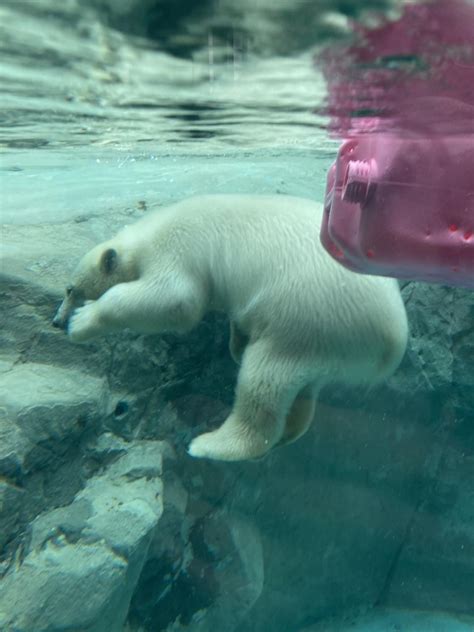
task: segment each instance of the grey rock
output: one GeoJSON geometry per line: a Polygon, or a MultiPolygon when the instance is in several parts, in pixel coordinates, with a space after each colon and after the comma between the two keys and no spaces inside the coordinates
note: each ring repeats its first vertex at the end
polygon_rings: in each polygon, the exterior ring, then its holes
{"type": "Polygon", "coordinates": [[[169,470],[166,474],[163,492],[163,513],[160,523],[160,529],[156,531],[149,550],[149,560],[159,560],[168,557],[175,561],[182,558],[189,539],[189,533],[193,520],[187,515],[188,507],[188,494],[179,477],[169,470]]]}
{"type": "Polygon", "coordinates": [[[0,479],[0,550],[2,550],[8,540],[16,534],[19,528],[21,511],[24,499],[24,490],[5,480],[0,479]]]}
{"type": "MultiPolygon", "coordinates": [[[[440,605],[455,612],[473,614],[474,558],[474,460],[473,452],[474,443],[471,439],[470,445],[450,442],[445,448],[430,492],[415,514],[391,573],[391,579],[383,599],[383,604],[393,607],[408,607],[436,610],[440,605]]],[[[471,415],[464,423],[472,425],[471,415]]]]}
{"type": "Polygon", "coordinates": [[[133,443],[124,455],[108,467],[108,478],[115,480],[118,478],[125,477],[130,481],[155,477],[162,475],[162,455],[166,448],[166,443],[156,442],[137,442],[133,443]]]}
{"type": "MultiPolygon", "coordinates": [[[[136,623],[142,621],[153,625],[158,629],[164,629],[180,612],[176,612],[177,590],[186,560],[192,559],[188,544],[189,534],[193,521],[188,512],[188,495],[178,476],[170,470],[165,470],[163,492],[163,511],[158,528],[154,533],[148,550],[147,559],[135,590],[130,609],[131,620],[136,623]]],[[[187,596],[183,593],[179,598],[185,602],[187,596]]],[[[187,604],[181,603],[180,607],[183,611],[187,604]]]]}
{"type": "Polygon", "coordinates": [[[198,632],[205,632],[209,630],[224,630],[232,632],[247,615],[260,596],[263,588],[264,576],[263,549],[259,532],[249,521],[238,516],[227,515],[221,516],[217,515],[205,526],[204,539],[209,551],[215,556],[215,580],[217,584],[217,596],[213,604],[203,612],[197,612],[192,621],[192,630],[198,632]]]}
{"type": "Polygon", "coordinates": [[[410,343],[403,369],[395,375],[391,382],[392,386],[399,385],[404,392],[413,393],[422,390],[444,390],[448,388],[458,389],[472,385],[473,355],[469,353],[472,348],[474,331],[474,300],[473,293],[467,290],[427,284],[407,283],[402,292],[409,318],[410,332],[410,343]]]}
{"type": "Polygon", "coordinates": [[[130,444],[126,441],[119,437],[107,432],[105,432],[98,437],[96,442],[89,447],[89,453],[91,453],[103,462],[108,458],[115,458],[126,453],[130,444]]]}
{"type": "Polygon", "coordinates": [[[69,445],[97,423],[100,416],[104,415],[107,404],[107,393],[104,380],[86,375],[77,370],[67,370],[44,364],[30,363],[17,365],[0,375],[0,385],[3,393],[0,414],[0,472],[7,475],[14,475],[19,471],[24,474],[47,463],[51,454],[63,454],[69,445]]]}
{"type": "Polygon", "coordinates": [[[31,526],[30,540],[26,552],[28,553],[42,550],[49,541],[56,542],[63,540],[69,543],[77,543],[83,536],[87,521],[93,515],[93,509],[90,501],[83,499],[76,499],[71,504],[66,506],[57,508],[39,515],[33,522],[31,526]]]}
{"type": "MultiPolygon", "coordinates": [[[[209,630],[224,630],[232,632],[248,613],[261,594],[264,576],[262,547],[259,533],[247,519],[220,511],[196,519],[190,526],[184,546],[180,549],[168,547],[165,555],[157,555],[157,548],[150,549],[147,564],[135,594],[131,609],[132,621],[143,621],[153,629],[165,629],[169,632],[184,632],[190,629],[194,632],[205,632],[209,630]],[[176,564],[162,564],[172,550],[178,553],[174,559],[176,564]],[[153,586],[162,588],[152,591],[153,586]]],[[[170,534],[169,523],[160,524],[159,532],[170,534]]],[[[183,522],[190,524],[189,510],[183,522]]]]}
{"type": "Polygon", "coordinates": [[[120,632],[123,628],[131,598],[146,557],[151,539],[162,512],[162,495],[161,470],[163,446],[160,442],[138,442],[101,473],[91,478],[69,506],[56,509],[38,517],[32,524],[31,537],[24,561],[4,577],[0,597],[0,628],[9,632],[45,632],[67,630],[82,632],[120,632]]]}
{"type": "Polygon", "coordinates": [[[127,570],[127,562],[100,544],[68,544],[60,540],[54,544],[50,542],[41,551],[32,553],[15,573],[3,579],[0,601],[0,628],[6,632],[53,632],[64,630],[87,632],[119,632],[123,608],[124,586],[127,570]]]}

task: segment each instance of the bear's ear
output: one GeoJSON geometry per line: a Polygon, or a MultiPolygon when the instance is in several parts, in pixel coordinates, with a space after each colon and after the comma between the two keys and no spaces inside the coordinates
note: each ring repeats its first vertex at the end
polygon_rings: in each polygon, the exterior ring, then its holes
{"type": "Polygon", "coordinates": [[[116,269],[118,262],[118,255],[115,249],[110,248],[105,250],[102,254],[100,260],[100,270],[106,274],[110,274],[116,269]]]}

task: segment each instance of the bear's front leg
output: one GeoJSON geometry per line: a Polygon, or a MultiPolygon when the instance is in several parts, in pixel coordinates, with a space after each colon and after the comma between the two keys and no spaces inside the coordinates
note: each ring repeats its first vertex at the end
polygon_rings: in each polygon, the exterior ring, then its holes
{"type": "Polygon", "coordinates": [[[74,342],[83,342],[100,335],[105,332],[101,325],[99,311],[97,307],[99,301],[89,301],[81,307],[77,308],[73,313],[68,322],[67,330],[69,338],[74,342]]]}
{"type": "Polygon", "coordinates": [[[88,303],[74,312],[68,327],[69,337],[76,342],[82,342],[97,336],[128,329],[144,334],[168,332],[182,333],[190,330],[201,320],[205,310],[205,295],[198,286],[184,278],[170,283],[167,279],[152,278],[151,280],[140,280],[116,285],[109,289],[96,301],[88,303]]]}
{"type": "Polygon", "coordinates": [[[128,327],[133,315],[133,311],[137,304],[137,299],[135,295],[137,290],[137,282],[119,284],[106,291],[98,300],[86,302],[83,306],[76,309],[69,320],[67,328],[68,335],[73,342],[84,342],[90,339],[115,331],[119,331],[128,327]]]}

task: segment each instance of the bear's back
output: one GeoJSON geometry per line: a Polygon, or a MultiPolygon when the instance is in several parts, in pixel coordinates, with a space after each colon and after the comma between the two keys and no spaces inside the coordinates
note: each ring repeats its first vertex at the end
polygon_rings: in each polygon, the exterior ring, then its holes
{"type": "Polygon", "coordinates": [[[245,332],[253,331],[260,335],[271,335],[279,342],[299,353],[304,349],[343,360],[362,355],[367,356],[368,364],[376,362],[369,350],[379,351],[383,346],[403,348],[407,330],[405,310],[400,295],[397,280],[358,274],[345,269],[324,250],[319,237],[323,208],[321,204],[306,199],[280,195],[218,195],[191,199],[183,203],[178,214],[184,214],[189,222],[196,221],[206,243],[206,252],[214,285],[221,304],[216,306],[223,309],[245,332]]]}
{"type": "Polygon", "coordinates": [[[343,367],[349,373],[351,361],[355,362],[355,381],[360,378],[360,358],[367,358],[367,372],[377,369],[383,349],[403,348],[407,330],[406,317],[397,282],[391,279],[358,274],[345,269],[324,250],[319,237],[323,209],[321,204],[306,199],[281,195],[211,195],[190,198],[148,216],[129,229],[150,245],[158,266],[164,250],[171,256],[179,256],[186,269],[203,279],[210,290],[211,308],[225,311],[243,333],[258,337],[266,336],[285,351],[311,357],[332,358],[336,372],[343,367]]]}

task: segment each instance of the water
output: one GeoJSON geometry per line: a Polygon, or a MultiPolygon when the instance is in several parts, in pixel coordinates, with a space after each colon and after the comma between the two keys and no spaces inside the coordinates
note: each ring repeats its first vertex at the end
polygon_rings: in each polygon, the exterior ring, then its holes
{"type": "Polygon", "coordinates": [[[296,56],[263,58],[246,51],[239,51],[204,37],[193,59],[176,58],[144,39],[124,35],[100,23],[92,10],[84,10],[79,3],[65,3],[53,13],[46,2],[12,3],[3,3],[1,21],[2,60],[1,73],[3,90],[2,116],[5,126],[1,144],[10,148],[110,147],[124,151],[180,151],[206,152],[234,148],[327,146],[323,120],[311,113],[323,95],[322,78],[313,70],[309,50],[300,51],[296,56]],[[233,57],[222,61],[223,49],[233,57]]]}
{"type": "MultiPolygon", "coordinates": [[[[317,197],[323,192],[317,165],[310,167],[310,161],[322,162],[319,172],[327,166],[337,144],[326,136],[324,118],[312,113],[325,94],[321,75],[314,70],[309,49],[291,57],[262,58],[246,51],[221,61],[223,44],[215,49],[204,35],[192,60],[174,57],[142,38],[127,36],[100,23],[95,12],[71,1],[52,11],[49,3],[3,3],[0,38],[3,44],[0,74],[3,89],[1,109],[3,122],[1,143],[6,150],[1,158],[3,215],[6,221],[26,222],[58,220],[84,211],[70,209],[70,199],[81,199],[96,213],[105,205],[130,204],[150,196],[152,203],[173,200],[180,189],[187,195],[208,191],[207,173],[216,174],[215,162],[220,164],[214,191],[270,191],[288,166],[298,155],[300,163],[308,164],[299,180],[304,188],[316,186],[317,197]],[[237,168],[237,164],[247,163],[252,155],[253,169],[237,168]],[[65,186],[72,194],[67,198],[62,194],[65,186]],[[203,176],[195,177],[197,163],[203,176]]],[[[298,185],[288,181],[284,191],[298,193],[298,185]]]]}
{"type": "MultiPolygon", "coordinates": [[[[153,210],[193,195],[212,193],[287,194],[324,202],[327,172],[340,146],[337,132],[366,121],[367,112],[383,117],[384,96],[392,93],[394,80],[361,104],[360,90],[337,109],[333,94],[347,96],[347,67],[328,78],[328,68],[314,64],[325,45],[334,53],[351,44],[351,18],[371,28],[382,21],[370,8],[395,21],[405,5],[397,0],[293,2],[122,0],[1,0],[0,5],[0,199],[2,220],[0,410],[0,630],[7,632],[86,631],[95,632],[209,632],[373,632],[467,632],[474,629],[472,598],[474,535],[473,527],[474,305],[471,291],[406,281],[401,285],[410,325],[409,347],[400,368],[388,382],[371,389],[329,387],[320,394],[314,424],[304,438],[259,460],[230,463],[192,459],[185,451],[192,438],[226,419],[233,399],[238,367],[230,358],[228,324],[221,314],[211,314],[189,335],[143,336],[125,332],[76,346],[50,324],[77,261],[89,248],[153,210]],[[338,89],[327,98],[327,81],[338,89]]],[[[384,69],[396,66],[393,55],[379,61],[384,69]]],[[[413,63],[408,72],[423,72],[421,64],[413,63]]]]}

